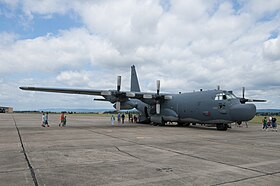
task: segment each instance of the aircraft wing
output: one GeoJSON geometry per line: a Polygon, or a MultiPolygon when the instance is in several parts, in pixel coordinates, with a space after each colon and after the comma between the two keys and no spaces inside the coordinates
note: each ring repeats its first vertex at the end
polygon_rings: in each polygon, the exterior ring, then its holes
{"type": "MultiPolygon", "coordinates": [[[[112,96],[110,95],[116,96],[120,96],[123,98],[133,98],[145,100],[146,99],[151,99],[155,98],[156,94],[152,93],[138,92],[122,91],[112,90],[102,90],[84,89],[80,89],[60,88],[56,88],[36,87],[19,87],[20,89],[30,91],[34,91],[49,92],[58,93],[77,94],[91,95],[102,96],[112,96]]],[[[166,99],[173,99],[171,98],[173,97],[168,94],[162,94],[161,92],[160,96],[164,97],[166,99]]]]}
{"type": "Polygon", "coordinates": [[[101,95],[105,94],[103,95],[108,94],[108,90],[101,90],[83,89],[78,89],[60,88],[54,88],[36,87],[18,87],[23,90],[33,91],[50,92],[59,93],[76,94],[92,95],[96,95],[103,96],[101,95]]]}
{"type": "Polygon", "coordinates": [[[106,99],[96,99],[94,100],[101,101],[108,101],[116,104],[116,110],[120,110],[121,106],[121,102],[124,102],[129,100],[129,98],[138,99],[148,104],[152,104],[156,103],[157,107],[156,108],[157,113],[160,113],[160,103],[161,103],[165,100],[172,99],[171,95],[156,93],[158,94],[150,93],[138,92],[120,91],[119,89],[115,90],[102,90],[82,89],[78,89],[60,88],[56,88],[36,87],[19,87],[20,89],[30,91],[37,91],[46,92],[59,93],[76,94],[91,95],[102,96],[106,99]]]}

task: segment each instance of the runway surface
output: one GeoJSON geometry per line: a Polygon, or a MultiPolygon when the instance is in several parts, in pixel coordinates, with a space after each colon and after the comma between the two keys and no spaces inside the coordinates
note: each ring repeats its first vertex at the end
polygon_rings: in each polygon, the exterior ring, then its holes
{"type": "Polygon", "coordinates": [[[0,114],[0,185],[115,185],[177,185],[221,185],[225,186],[238,185],[280,185],[280,132],[262,131],[260,125],[249,123],[249,127],[238,128],[234,126],[229,131],[218,131],[214,128],[204,128],[199,126],[183,127],[166,126],[162,127],[148,125],[128,123],[112,126],[109,117],[103,117],[68,115],[68,123],[66,127],[58,127],[59,115],[50,114],[50,128],[44,128],[40,126],[41,120],[41,114],[0,114]]]}

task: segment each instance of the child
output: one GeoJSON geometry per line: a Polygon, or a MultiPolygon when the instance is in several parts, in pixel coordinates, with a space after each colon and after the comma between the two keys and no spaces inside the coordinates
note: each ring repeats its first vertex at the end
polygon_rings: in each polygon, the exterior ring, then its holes
{"type": "Polygon", "coordinates": [[[113,114],[111,117],[111,121],[112,127],[114,124],[115,120],[115,116],[113,114]]]}
{"type": "Polygon", "coordinates": [[[45,127],[45,115],[43,111],[42,114],[42,125],[40,126],[45,127]]]}
{"type": "Polygon", "coordinates": [[[66,125],[66,115],[64,118],[63,125],[61,126],[65,127],[66,125]]]}
{"type": "Polygon", "coordinates": [[[267,118],[265,116],[262,122],[263,122],[263,130],[266,129],[264,130],[268,131],[267,118]]]}

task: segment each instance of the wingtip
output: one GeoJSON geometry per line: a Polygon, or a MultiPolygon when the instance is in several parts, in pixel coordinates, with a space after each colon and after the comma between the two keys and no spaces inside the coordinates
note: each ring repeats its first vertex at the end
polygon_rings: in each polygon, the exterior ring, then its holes
{"type": "Polygon", "coordinates": [[[31,88],[29,87],[19,87],[19,89],[23,90],[27,90],[31,88]]]}

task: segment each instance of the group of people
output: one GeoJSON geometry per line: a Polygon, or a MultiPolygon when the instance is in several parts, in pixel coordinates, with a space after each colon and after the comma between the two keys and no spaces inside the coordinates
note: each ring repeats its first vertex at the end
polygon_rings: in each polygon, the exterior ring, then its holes
{"type": "MultiPolygon", "coordinates": [[[[123,113],[121,116],[120,112],[117,116],[117,120],[119,125],[122,120],[122,124],[124,124],[125,116],[123,113]]],[[[114,125],[115,119],[114,113],[113,115],[112,113],[111,120],[111,124],[114,125]]]]}
{"type": "Polygon", "coordinates": [[[262,121],[263,128],[261,129],[268,131],[268,128],[272,128],[272,130],[277,132],[277,122],[276,124],[277,119],[275,117],[271,117],[272,116],[270,116],[267,121],[267,117],[264,117],[264,119],[262,121]]]}
{"type": "MultiPolygon", "coordinates": [[[[123,125],[125,120],[125,115],[123,112],[122,114],[118,113],[117,118],[118,123],[119,125],[121,121],[122,123],[123,125]]],[[[129,113],[128,116],[128,121],[130,122],[134,122],[136,123],[138,118],[137,117],[135,114],[133,117],[131,113],[129,113]]],[[[114,113],[113,115],[112,113],[111,120],[111,124],[114,125],[115,119],[114,113]]]]}
{"type": "Polygon", "coordinates": [[[130,122],[134,123],[132,122],[137,123],[138,119],[139,118],[135,115],[132,115],[132,113],[129,113],[128,115],[129,119],[129,123],[130,122]]]}
{"type": "MultiPolygon", "coordinates": [[[[48,112],[44,113],[43,111],[42,113],[42,125],[40,126],[45,127],[50,127],[49,125],[49,121],[48,112]]],[[[60,127],[65,127],[66,125],[66,117],[63,112],[62,112],[60,116],[60,120],[59,127],[62,126],[60,127]]]]}

